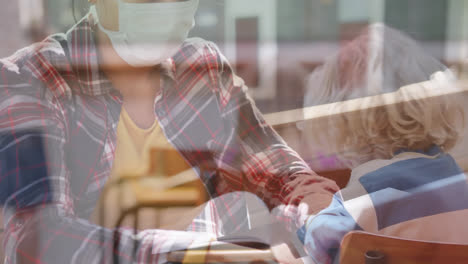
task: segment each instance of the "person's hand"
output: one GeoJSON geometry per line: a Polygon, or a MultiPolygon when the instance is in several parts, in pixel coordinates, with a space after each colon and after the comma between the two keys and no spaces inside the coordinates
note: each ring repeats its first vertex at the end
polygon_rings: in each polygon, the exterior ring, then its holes
{"type": "Polygon", "coordinates": [[[309,207],[306,203],[302,203],[298,206],[292,205],[280,205],[274,208],[271,213],[279,222],[284,223],[287,229],[291,232],[295,232],[304,225],[305,222],[310,215],[309,212],[309,207]]]}

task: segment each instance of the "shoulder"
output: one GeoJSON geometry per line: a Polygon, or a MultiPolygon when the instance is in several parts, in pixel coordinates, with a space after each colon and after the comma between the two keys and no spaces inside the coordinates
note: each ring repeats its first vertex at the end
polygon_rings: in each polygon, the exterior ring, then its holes
{"type": "Polygon", "coordinates": [[[207,68],[214,69],[221,71],[228,65],[227,59],[225,57],[221,52],[218,46],[214,43],[210,41],[205,40],[201,38],[188,38],[183,44],[180,49],[173,58],[176,65],[188,65],[207,68]]]}
{"type": "Polygon", "coordinates": [[[56,34],[48,37],[44,40],[40,42],[34,43],[28,46],[18,50],[10,56],[0,59],[0,67],[25,74],[32,71],[31,66],[36,66],[40,61],[55,64],[60,61],[67,60],[63,49],[60,43],[61,40],[64,40],[64,34],[56,34]]]}
{"type": "Polygon", "coordinates": [[[51,113],[59,109],[60,102],[56,100],[62,97],[67,86],[62,75],[67,62],[64,51],[59,42],[59,35],[49,37],[40,43],[36,43],[19,50],[10,56],[5,58],[0,59],[0,113],[8,109],[8,113],[25,116],[30,116],[40,114],[42,110],[51,113]]]}
{"type": "MultiPolygon", "coordinates": [[[[42,94],[53,93],[57,96],[60,92],[64,92],[64,88],[65,84],[62,75],[65,71],[70,69],[68,60],[60,41],[65,39],[63,33],[51,36],[40,42],[32,44],[15,52],[15,53],[8,57],[0,59],[0,84],[2,87],[2,92],[9,88],[18,87],[29,87],[29,92],[42,94]]],[[[15,91],[26,91],[23,89],[16,89],[15,91]]]]}
{"type": "Polygon", "coordinates": [[[205,40],[201,38],[196,37],[194,38],[189,38],[182,43],[181,51],[183,52],[187,52],[192,53],[195,55],[200,55],[208,53],[208,54],[217,56],[221,54],[220,53],[219,49],[216,44],[210,41],[205,40]]]}

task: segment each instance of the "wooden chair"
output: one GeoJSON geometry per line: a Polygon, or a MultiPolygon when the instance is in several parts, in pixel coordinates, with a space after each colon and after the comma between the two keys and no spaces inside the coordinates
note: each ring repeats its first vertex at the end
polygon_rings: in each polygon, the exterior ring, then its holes
{"type": "Polygon", "coordinates": [[[3,245],[2,247],[3,243],[3,237],[4,229],[0,229],[0,243],[1,243],[0,246],[0,263],[3,263],[4,259],[3,245]]]}
{"type": "MultiPolygon", "coordinates": [[[[175,151],[161,151],[157,149],[152,149],[150,155],[150,160],[148,173],[143,175],[121,175],[112,182],[107,185],[102,195],[103,199],[100,200],[99,224],[104,225],[107,223],[106,219],[106,198],[110,190],[117,190],[119,194],[117,204],[120,210],[120,214],[119,218],[112,227],[119,227],[128,215],[135,215],[134,222],[135,229],[138,229],[138,219],[139,211],[146,208],[155,209],[154,210],[177,207],[195,207],[204,203],[208,198],[205,188],[201,180],[190,175],[191,168],[184,160],[180,161],[179,154],[175,151]],[[123,206],[123,189],[131,185],[131,194],[135,200],[132,205],[123,206]],[[174,175],[183,176],[166,188],[158,189],[156,185],[163,184],[171,178],[178,177],[174,175]],[[185,174],[189,172],[189,179],[180,174],[185,174]]],[[[155,225],[160,228],[159,213],[155,225]]]]}
{"type": "Polygon", "coordinates": [[[379,235],[358,231],[354,231],[347,234],[341,243],[340,258],[340,264],[425,264],[468,263],[468,245],[419,241],[379,235]]]}
{"type": "Polygon", "coordinates": [[[209,251],[200,250],[196,250],[188,251],[188,253],[184,251],[178,251],[169,253],[168,258],[169,263],[240,263],[253,263],[257,264],[264,263],[277,263],[277,262],[271,250],[267,249],[263,250],[257,249],[238,248],[240,249],[209,250],[209,251]]]}
{"type": "MultiPolygon", "coordinates": [[[[127,184],[137,183],[132,187],[135,203],[128,207],[122,206],[122,199],[116,203],[120,208],[120,213],[119,217],[114,225],[114,251],[118,248],[120,241],[119,229],[127,216],[133,215],[133,231],[135,235],[139,229],[139,212],[143,209],[161,209],[179,207],[195,207],[204,203],[208,197],[202,182],[199,178],[194,179],[190,178],[188,180],[183,177],[181,183],[167,189],[156,191],[150,184],[142,182],[145,180],[150,180],[155,177],[151,174],[155,171],[155,166],[151,166],[148,175],[122,175],[116,180],[107,185],[102,194],[104,198],[100,202],[99,222],[102,224],[106,223],[105,199],[110,189],[114,188],[118,190],[120,200],[122,196],[122,190],[127,184]]],[[[163,170],[172,174],[183,170],[192,169],[186,164],[179,165],[173,164],[166,160],[155,160],[161,158],[157,152],[153,151],[151,155],[152,164],[155,164],[154,160],[167,167],[163,170]]],[[[118,258],[115,258],[114,263],[119,264],[118,258]]],[[[157,222],[158,227],[160,222],[158,213],[157,222]]],[[[173,154],[165,153],[164,158],[173,154]]],[[[136,249],[136,243],[132,246],[136,249]]],[[[173,178],[178,176],[169,176],[173,178]]]]}

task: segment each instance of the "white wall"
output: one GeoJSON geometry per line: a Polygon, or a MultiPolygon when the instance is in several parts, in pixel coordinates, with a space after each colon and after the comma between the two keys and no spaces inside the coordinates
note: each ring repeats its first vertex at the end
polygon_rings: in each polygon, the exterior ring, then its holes
{"type": "Polygon", "coordinates": [[[0,32],[1,36],[0,47],[0,58],[5,57],[11,55],[15,51],[23,47],[26,43],[24,34],[21,29],[20,22],[19,1],[4,0],[0,0],[0,32]]]}
{"type": "Polygon", "coordinates": [[[340,0],[338,7],[338,13],[340,22],[350,22],[369,21],[370,19],[371,7],[371,3],[375,0],[340,0]]]}
{"type": "Polygon", "coordinates": [[[236,29],[235,27],[237,18],[254,17],[259,17],[259,45],[260,43],[259,58],[260,86],[250,90],[255,99],[271,99],[275,97],[276,89],[277,50],[276,38],[277,26],[277,18],[276,1],[270,0],[226,0],[225,5],[225,38],[226,42],[225,50],[225,54],[232,64],[236,64],[236,29]]]}
{"type": "Polygon", "coordinates": [[[446,56],[447,61],[458,61],[464,58],[468,58],[468,2],[465,0],[449,0],[449,14],[447,24],[447,35],[446,56]]]}

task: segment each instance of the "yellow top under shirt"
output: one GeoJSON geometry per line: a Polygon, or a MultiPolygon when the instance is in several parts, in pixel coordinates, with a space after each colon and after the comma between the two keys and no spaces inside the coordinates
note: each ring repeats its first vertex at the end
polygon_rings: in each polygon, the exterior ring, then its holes
{"type": "Polygon", "coordinates": [[[168,142],[157,120],[154,123],[150,128],[144,129],[138,127],[128,114],[123,106],[120,117],[117,129],[117,143],[113,166],[111,173],[110,183],[123,175],[128,176],[139,176],[148,175],[151,162],[153,162],[153,167],[155,171],[151,171],[151,175],[165,177],[174,175],[183,171],[189,168],[188,164],[175,148],[168,142]],[[151,149],[156,154],[151,161],[150,156],[151,149]]]}
{"type": "MultiPolygon", "coordinates": [[[[157,120],[154,123],[149,129],[143,129],[138,127],[128,114],[126,110],[122,107],[121,113],[117,129],[117,143],[113,167],[111,173],[111,178],[108,182],[112,182],[123,175],[136,177],[149,174],[150,162],[156,162],[156,166],[151,166],[157,170],[153,171],[152,175],[165,177],[174,175],[190,168],[185,160],[166,138],[157,120]],[[150,161],[150,154],[151,150],[157,150],[157,155],[155,160],[150,161]]],[[[204,249],[199,249],[192,253],[188,252],[184,258],[183,263],[192,263],[195,259],[198,262],[204,262],[207,254],[209,250],[209,246],[204,249]]],[[[149,186],[145,186],[137,182],[130,185],[134,192],[144,189],[152,188],[149,186]]],[[[211,241],[216,240],[213,237],[211,241]]],[[[195,175],[195,171],[191,172],[195,175]]]]}

